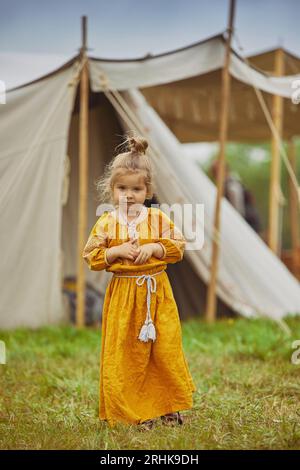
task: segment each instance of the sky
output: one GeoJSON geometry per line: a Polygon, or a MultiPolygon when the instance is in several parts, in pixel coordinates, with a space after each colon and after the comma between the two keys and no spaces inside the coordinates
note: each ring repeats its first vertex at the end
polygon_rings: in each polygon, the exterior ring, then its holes
{"type": "MultiPolygon", "coordinates": [[[[180,48],[214,35],[226,29],[228,13],[229,0],[70,0],[5,0],[0,0],[0,52],[52,54],[71,56],[76,54],[81,43],[81,35],[80,16],[88,15],[88,36],[89,54],[97,57],[118,59],[141,57],[149,53],[155,54],[180,48]]],[[[236,0],[235,33],[239,39],[233,41],[233,45],[241,54],[250,54],[263,51],[281,45],[293,53],[300,56],[300,30],[299,26],[300,0],[236,0]]]]}

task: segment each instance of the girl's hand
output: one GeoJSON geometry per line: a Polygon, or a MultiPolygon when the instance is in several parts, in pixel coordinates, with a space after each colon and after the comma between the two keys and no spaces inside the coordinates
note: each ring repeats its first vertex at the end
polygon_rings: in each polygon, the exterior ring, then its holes
{"type": "Polygon", "coordinates": [[[139,253],[134,262],[134,264],[142,264],[146,263],[151,256],[153,256],[153,244],[151,243],[147,244],[145,244],[140,246],[139,249],[139,253]]]}
{"type": "Polygon", "coordinates": [[[118,257],[119,257],[131,260],[135,260],[139,253],[139,248],[136,247],[137,240],[136,238],[123,243],[122,245],[118,246],[118,257]]]}

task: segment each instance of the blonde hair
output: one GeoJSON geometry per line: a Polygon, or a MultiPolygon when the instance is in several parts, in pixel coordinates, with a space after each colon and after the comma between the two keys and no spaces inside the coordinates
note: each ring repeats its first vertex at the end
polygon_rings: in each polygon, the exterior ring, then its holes
{"type": "Polygon", "coordinates": [[[148,145],[147,139],[137,136],[127,136],[125,140],[118,146],[116,148],[120,147],[124,149],[127,148],[127,151],[117,154],[105,168],[103,176],[96,181],[96,185],[99,201],[106,202],[112,202],[113,186],[120,176],[123,176],[129,173],[142,173],[144,177],[144,182],[146,186],[147,190],[146,198],[150,200],[153,196],[153,171],[150,159],[146,152],[148,145]]]}

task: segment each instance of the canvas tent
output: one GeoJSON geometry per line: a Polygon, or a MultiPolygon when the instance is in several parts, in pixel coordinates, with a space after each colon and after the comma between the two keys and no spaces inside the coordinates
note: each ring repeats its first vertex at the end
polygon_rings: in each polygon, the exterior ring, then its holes
{"type": "MultiPolygon", "coordinates": [[[[0,276],[4,288],[1,297],[0,328],[12,328],[20,326],[37,327],[66,319],[61,290],[62,278],[68,275],[76,275],[78,198],[78,85],[80,74],[80,59],[76,56],[57,70],[40,79],[8,91],[6,104],[1,106],[0,135],[1,142],[0,175],[1,244],[3,253],[0,276]],[[69,189],[66,201],[66,154],[70,160],[69,189]]],[[[162,178],[156,178],[157,194],[161,203],[205,203],[205,243],[203,250],[186,252],[184,262],[173,266],[172,280],[181,315],[199,315],[205,299],[203,293],[198,289],[208,281],[212,230],[212,215],[216,189],[204,174],[195,173],[195,168],[183,159],[180,143],[138,90],[195,77],[218,69],[223,64],[224,42],[221,36],[178,51],[141,60],[117,61],[89,59],[90,84],[91,88],[89,107],[89,200],[88,221],[89,229],[95,223],[97,202],[94,196],[94,181],[109,160],[124,126],[134,127],[128,116],[134,117],[149,140],[155,169],[162,178]],[[125,106],[125,114],[113,101],[117,96],[121,97],[120,107],[125,106]]],[[[300,313],[300,286],[295,279],[228,203],[224,199],[222,207],[221,257],[217,292],[223,307],[248,316],[259,313],[278,320],[288,313],[300,313]]],[[[268,93],[277,93],[286,97],[290,97],[292,77],[278,78],[270,77],[248,66],[232,51],[231,75],[244,84],[255,81],[256,86],[268,93]]],[[[104,272],[91,272],[87,271],[87,279],[103,291],[111,274],[104,272]]]]}
{"type": "MultiPolygon", "coordinates": [[[[148,87],[141,90],[146,98],[181,142],[214,142],[219,140],[219,114],[221,98],[222,63],[212,56],[209,50],[207,50],[207,60],[214,59],[215,67],[194,76],[175,81],[166,84],[148,87]]],[[[257,85],[259,89],[264,90],[263,84],[256,81],[255,69],[249,71],[242,66],[238,56],[232,55],[231,75],[231,92],[229,112],[229,118],[228,141],[251,142],[270,141],[271,132],[254,90],[252,83],[257,85]]],[[[300,107],[289,99],[284,100],[283,121],[283,139],[287,139],[300,134],[300,107]]],[[[267,68],[273,67],[274,59],[274,54],[270,53],[248,57],[248,61],[262,68],[265,60],[267,68]]],[[[293,71],[290,75],[300,74],[299,59],[289,57],[286,53],[286,73],[293,71]]],[[[270,93],[263,92],[263,97],[269,110],[272,110],[272,97],[270,93]]],[[[285,91],[289,92],[283,96],[291,98],[292,87],[290,83],[290,88],[285,91]]],[[[211,40],[211,45],[219,42],[219,37],[211,40]]],[[[265,72],[261,70],[262,76],[266,78],[265,72]]],[[[286,83],[284,78],[281,83],[286,83]]]]}

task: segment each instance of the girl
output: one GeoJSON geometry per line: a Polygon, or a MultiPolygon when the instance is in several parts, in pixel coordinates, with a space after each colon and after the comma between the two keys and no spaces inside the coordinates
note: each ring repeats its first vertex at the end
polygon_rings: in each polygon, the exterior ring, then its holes
{"type": "Polygon", "coordinates": [[[99,417],[113,426],[118,422],[133,424],[142,424],[143,429],[152,429],[155,417],[161,417],[163,424],[183,424],[183,418],[178,411],[193,408],[192,394],[196,389],[183,352],[180,319],[170,283],[166,271],[167,263],[175,263],[182,260],[185,244],[184,237],[174,224],[160,209],[144,206],[145,199],[153,197],[153,175],[149,158],[145,153],[148,144],[146,140],[139,138],[129,138],[124,142],[129,144],[129,151],[116,155],[97,184],[103,200],[111,199],[116,210],[104,212],[93,227],[82,255],[91,270],[105,270],[114,273],[107,287],[103,306],[100,366],[100,386],[99,417]]]}

